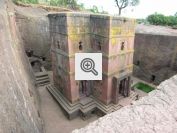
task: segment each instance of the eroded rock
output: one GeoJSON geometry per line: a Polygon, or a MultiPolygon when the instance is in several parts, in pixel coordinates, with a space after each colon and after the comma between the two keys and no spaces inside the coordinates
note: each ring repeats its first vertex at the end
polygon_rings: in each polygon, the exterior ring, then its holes
{"type": "Polygon", "coordinates": [[[106,133],[104,132],[124,133],[173,133],[177,132],[177,112],[176,114],[177,106],[177,76],[175,76],[161,83],[157,88],[157,89],[149,93],[149,95],[140,99],[139,101],[135,101],[132,105],[125,107],[124,107],[117,111],[111,114],[105,116],[90,124],[84,128],[74,130],[73,133],[106,133]]]}

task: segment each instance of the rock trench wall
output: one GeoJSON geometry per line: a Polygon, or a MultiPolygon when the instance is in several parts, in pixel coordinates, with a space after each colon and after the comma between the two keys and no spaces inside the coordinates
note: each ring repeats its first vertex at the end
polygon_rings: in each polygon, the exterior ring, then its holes
{"type": "Polygon", "coordinates": [[[1,0],[0,3],[0,50],[1,48],[0,57],[1,62],[0,67],[0,79],[1,77],[0,84],[0,133],[43,133],[42,127],[39,109],[38,102],[39,100],[37,94],[34,80],[34,76],[28,60],[24,51],[25,51],[21,42],[16,25],[14,13],[10,6],[6,0],[1,0]]]}
{"type": "Polygon", "coordinates": [[[48,12],[46,10],[38,8],[26,7],[16,7],[16,19],[19,30],[20,31],[23,42],[26,51],[27,50],[32,50],[34,51],[34,55],[41,56],[46,58],[44,62],[42,62],[42,63],[46,69],[51,70],[51,66],[50,47],[50,40],[49,25],[49,21],[47,15],[48,12]]]}
{"type": "Polygon", "coordinates": [[[134,48],[135,49],[134,56],[134,66],[133,75],[148,82],[152,82],[155,84],[159,84],[163,81],[171,77],[177,73],[177,36],[169,35],[158,35],[152,34],[136,33],[135,37],[135,41],[134,48]]]}

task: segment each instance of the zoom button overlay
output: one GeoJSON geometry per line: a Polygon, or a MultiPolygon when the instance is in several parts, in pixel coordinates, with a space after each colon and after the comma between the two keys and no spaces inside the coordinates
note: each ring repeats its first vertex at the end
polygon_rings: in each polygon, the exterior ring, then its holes
{"type": "Polygon", "coordinates": [[[102,53],[76,53],[75,56],[75,80],[102,80],[102,53]]]}

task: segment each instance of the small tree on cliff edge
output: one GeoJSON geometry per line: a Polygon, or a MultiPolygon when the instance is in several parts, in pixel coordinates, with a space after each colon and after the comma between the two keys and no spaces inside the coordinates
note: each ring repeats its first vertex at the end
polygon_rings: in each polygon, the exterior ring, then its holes
{"type": "Polygon", "coordinates": [[[126,8],[128,6],[135,6],[139,4],[139,0],[115,0],[117,6],[119,11],[119,17],[121,15],[122,9],[126,8]]]}

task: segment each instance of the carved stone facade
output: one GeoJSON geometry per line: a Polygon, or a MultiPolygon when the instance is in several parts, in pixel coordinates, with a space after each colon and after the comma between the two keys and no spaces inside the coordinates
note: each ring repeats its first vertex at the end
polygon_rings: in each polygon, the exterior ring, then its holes
{"type": "Polygon", "coordinates": [[[85,97],[92,95],[106,105],[112,102],[116,103],[118,102],[115,97],[121,95],[125,96],[125,97],[129,95],[130,87],[130,80],[132,72],[133,63],[134,41],[135,20],[125,18],[108,16],[109,15],[100,15],[75,13],[64,13],[50,14],[48,15],[50,22],[51,46],[52,61],[53,71],[53,76],[55,85],[71,103],[74,103],[85,97]],[[103,54],[102,61],[103,59],[103,77],[102,81],[76,81],[74,77],[75,77],[75,67],[74,62],[75,58],[75,54],[80,52],[89,53],[94,53],[98,52],[103,54]],[[117,83],[118,84],[113,84],[113,78],[117,83]],[[126,92],[121,92],[119,88],[121,88],[126,92]]]}

